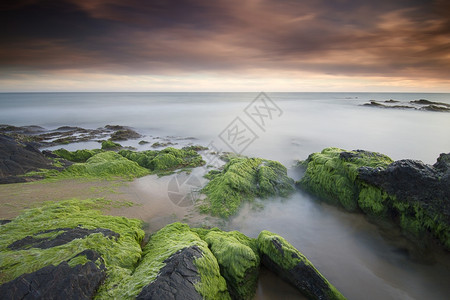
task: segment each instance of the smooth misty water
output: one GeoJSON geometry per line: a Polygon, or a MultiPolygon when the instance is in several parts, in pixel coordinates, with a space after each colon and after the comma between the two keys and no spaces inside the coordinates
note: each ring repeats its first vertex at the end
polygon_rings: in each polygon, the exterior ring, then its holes
{"type": "MultiPolygon", "coordinates": [[[[376,94],[354,93],[274,93],[268,94],[283,112],[282,116],[268,120],[264,132],[244,114],[244,108],[258,95],[253,93],[62,93],[42,94],[0,94],[0,123],[20,126],[25,125],[38,125],[51,129],[66,125],[95,128],[109,124],[127,125],[148,136],[143,139],[159,136],[194,137],[199,140],[188,141],[207,145],[212,141],[221,151],[231,151],[217,136],[238,116],[259,136],[242,154],[277,160],[289,167],[298,159],[305,159],[309,154],[330,146],[340,147],[346,149],[363,149],[381,152],[395,159],[412,158],[433,164],[440,153],[450,151],[450,114],[434,112],[380,109],[359,105],[372,99],[381,101],[391,99],[406,101],[420,99],[450,103],[450,94],[376,94]]],[[[403,248],[403,240],[394,234],[387,234],[358,214],[351,214],[334,207],[318,203],[303,193],[297,192],[291,198],[266,200],[262,210],[255,210],[245,206],[230,223],[227,229],[236,229],[254,237],[262,230],[266,229],[281,234],[308,257],[328,279],[350,299],[446,299],[450,294],[450,255],[446,253],[436,254],[434,263],[418,263],[411,260],[403,248]]],[[[279,285],[266,273],[264,283],[258,288],[257,299],[279,298],[279,285]]],[[[98,143],[90,143],[69,145],[72,150],[82,147],[98,147],[98,143]]],[[[149,146],[138,146],[137,140],[122,143],[146,150],[149,146]]],[[[299,178],[293,168],[290,175],[299,178]]]]}

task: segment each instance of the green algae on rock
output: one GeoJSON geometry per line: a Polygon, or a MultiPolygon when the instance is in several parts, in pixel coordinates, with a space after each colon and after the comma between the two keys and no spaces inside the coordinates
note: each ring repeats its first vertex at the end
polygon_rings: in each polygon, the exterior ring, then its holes
{"type": "Polygon", "coordinates": [[[55,150],[52,152],[60,157],[72,162],[76,162],[80,163],[85,162],[91,157],[103,151],[99,149],[88,150],[86,149],[73,151],[69,151],[65,149],[62,148],[60,149],[55,150]]]}
{"type": "Polygon", "coordinates": [[[119,149],[123,147],[118,143],[116,143],[110,140],[106,140],[101,143],[101,149],[106,150],[119,149]]]}
{"type": "Polygon", "coordinates": [[[230,293],[234,299],[252,299],[255,292],[258,278],[260,259],[257,245],[255,240],[248,237],[237,231],[226,232],[212,229],[202,238],[207,242],[209,247],[216,258],[219,264],[222,274],[226,280],[230,293]]]}
{"type": "Polygon", "coordinates": [[[62,177],[83,177],[106,178],[120,177],[129,178],[141,177],[150,174],[148,170],[140,166],[135,162],[131,161],[116,153],[111,151],[102,152],[91,157],[84,163],[73,164],[58,175],[62,177]]]}
{"type": "Polygon", "coordinates": [[[155,173],[163,175],[170,173],[176,169],[185,168],[191,168],[201,166],[205,164],[205,162],[197,152],[189,148],[176,149],[176,148],[169,147],[159,151],[155,150],[150,150],[139,152],[124,150],[119,151],[119,154],[126,158],[139,164],[140,166],[148,169],[155,173]]]}
{"type": "Polygon", "coordinates": [[[207,196],[205,203],[207,207],[202,209],[210,212],[214,215],[218,215],[222,217],[228,217],[236,212],[244,200],[250,200],[256,197],[265,198],[271,196],[287,196],[294,190],[293,185],[293,180],[287,176],[287,171],[285,167],[278,162],[258,158],[236,157],[231,157],[221,171],[213,170],[208,173],[205,177],[211,180],[202,190],[207,196]]]}
{"type": "Polygon", "coordinates": [[[359,192],[355,182],[357,179],[359,167],[367,166],[377,168],[384,168],[394,161],[386,156],[375,152],[359,151],[347,151],[337,148],[325,148],[321,153],[312,153],[304,163],[307,167],[304,177],[300,181],[296,183],[303,188],[334,204],[340,203],[343,207],[350,211],[355,211],[358,207],[358,198],[359,192]]]}
{"type": "Polygon", "coordinates": [[[340,204],[349,211],[360,210],[372,218],[379,220],[390,220],[396,222],[402,229],[405,236],[422,248],[426,248],[430,237],[438,240],[445,248],[450,249],[450,171],[449,162],[450,154],[442,154],[433,166],[412,160],[401,160],[394,162],[386,156],[378,153],[359,150],[355,151],[347,151],[336,148],[326,148],[320,153],[312,153],[304,163],[306,170],[304,177],[296,183],[304,189],[331,203],[340,204]]]}
{"type": "Polygon", "coordinates": [[[310,299],[330,299],[343,300],[345,298],[313,265],[305,256],[283,238],[278,235],[268,231],[262,231],[257,238],[257,243],[261,256],[261,260],[264,265],[284,279],[292,284],[310,299]]]}
{"type": "Polygon", "coordinates": [[[220,274],[219,266],[216,259],[209,249],[207,243],[203,240],[185,224],[178,223],[174,223],[166,226],[150,237],[150,240],[143,250],[143,255],[139,264],[131,275],[123,279],[118,285],[103,286],[100,291],[111,297],[124,298],[136,297],[143,288],[154,281],[165,264],[165,261],[178,252],[186,248],[196,246],[202,253],[202,257],[196,258],[194,263],[200,276],[200,280],[194,284],[196,291],[205,299],[230,299],[225,280],[220,274]]]}
{"type": "Polygon", "coordinates": [[[0,267],[1,271],[0,284],[10,281],[23,274],[36,271],[50,265],[57,265],[65,261],[69,261],[69,265],[73,268],[77,261],[81,263],[86,261],[81,258],[74,260],[74,255],[85,250],[92,250],[100,255],[107,269],[106,285],[110,281],[120,281],[120,274],[131,273],[141,256],[140,244],[145,236],[141,228],[142,224],[141,220],[102,215],[97,209],[106,206],[110,203],[102,199],[74,200],[47,203],[40,207],[27,210],[10,222],[0,226],[0,267]],[[47,248],[37,248],[31,245],[17,250],[12,250],[9,246],[15,242],[26,238],[30,239],[57,238],[60,233],[71,228],[80,228],[89,233],[82,238],[78,237],[74,239],[65,239],[65,243],[59,243],[55,246],[47,248]],[[109,237],[97,230],[104,229],[115,233],[115,237],[109,237]],[[49,236],[50,231],[55,236],[49,236]]]}

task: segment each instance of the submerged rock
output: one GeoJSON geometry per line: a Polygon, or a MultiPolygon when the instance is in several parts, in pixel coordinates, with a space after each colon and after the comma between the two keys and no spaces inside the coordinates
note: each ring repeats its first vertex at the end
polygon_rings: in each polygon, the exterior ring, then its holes
{"type": "Polygon", "coordinates": [[[142,137],[142,135],[131,129],[127,128],[123,129],[120,129],[112,133],[110,139],[112,141],[125,141],[129,139],[136,139],[142,137]]]}
{"type": "Polygon", "coordinates": [[[267,231],[262,231],[259,235],[257,241],[261,257],[262,264],[270,270],[277,274],[282,278],[293,285],[310,299],[346,299],[333,285],[331,285],[328,281],[312,264],[308,259],[290,244],[285,239],[278,235],[267,231]]]}
{"type": "Polygon", "coordinates": [[[205,177],[211,180],[202,190],[208,197],[202,207],[202,210],[211,212],[214,215],[218,215],[222,217],[228,217],[236,213],[243,201],[258,197],[265,198],[271,196],[287,196],[294,190],[293,185],[294,181],[287,176],[287,170],[283,165],[278,162],[258,158],[236,157],[232,157],[221,170],[211,170],[205,177]]]}
{"type": "Polygon", "coordinates": [[[426,247],[427,239],[430,235],[439,241],[445,248],[450,249],[450,154],[441,154],[435,166],[427,165],[419,161],[409,160],[402,160],[394,162],[386,156],[381,154],[367,151],[347,151],[336,148],[326,148],[320,153],[311,154],[304,163],[306,167],[305,175],[297,184],[302,188],[314,194],[331,203],[338,204],[351,211],[360,210],[373,218],[382,220],[387,219],[398,223],[406,236],[422,247],[426,247]]]}

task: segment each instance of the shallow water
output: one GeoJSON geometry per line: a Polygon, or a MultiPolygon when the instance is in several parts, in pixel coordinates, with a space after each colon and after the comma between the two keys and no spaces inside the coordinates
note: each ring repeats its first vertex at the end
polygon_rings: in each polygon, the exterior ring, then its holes
{"type": "MultiPolygon", "coordinates": [[[[372,99],[382,101],[390,99],[409,101],[423,98],[429,100],[450,103],[450,94],[382,94],[348,93],[274,93],[268,94],[282,111],[282,115],[267,120],[263,131],[243,111],[257,95],[253,93],[93,93],[44,94],[0,94],[0,123],[15,125],[38,125],[51,129],[66,125],[95,128],[110,124],[128,125],[145,135],[142,139],[152,142],[166,136],[177,139],[178,147],[191,143],[207,145],[212,141],[217,148],[223,151],[230,151],[229,147],[218,137],[237,116],[259,137],[241,153],[250,156],[258,156],[279,161],[288,166],[314,152],[333,146],[349,149],[363,149],[382,152],[395,159],[412,158],[432,164],[441,152],[450,152],[450,113],[380,109],[360,105],[372,99]],[[176,138],[193,137],[197,140],[176,138]]],[[[419,263],[412,260],[402,246],[405,242],[394,233],[390,235],[369,222],[361,215],[344,212],[337,208],[315,202],[306,194],[297,191],[291,198],[265,200],[263,209],[246,206],[225,228],[239,230],[255,238],[262,229],[279,233],[305,254],[326,277],[349,299],[446,299],[450,293],[450,253],[436,254],[434,263],[419,263]]],[[[169,177],[160,180],[140,179],[129,185],[143,204],[130,213],[142,218],[154,229],[171,222],[194,216],[184,207],[178,207],[167,199],[169,177]]],[[[266,280],[261,280],[256,299],[277,299],[291,293],[265,273],[266,280]]],[[[98,147],[98,142],[68,145],[71,150],[98,147]]],[[[139,140],[121,143],[140,149],[150,149],[150,145],[138,145],[139,140]]],[[[291,175],[297,178],[302,175],[291,171],[291,175]]]]}

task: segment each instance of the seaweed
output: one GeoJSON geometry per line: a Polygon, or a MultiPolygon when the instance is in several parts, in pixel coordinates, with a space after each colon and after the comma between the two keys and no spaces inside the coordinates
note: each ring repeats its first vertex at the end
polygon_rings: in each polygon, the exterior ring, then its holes
{"type": "Polygon", "coordinates": [[[55,150],[52,152],[58,156],[72,162],[78,162],[80,163],[85,162],[91,157],[103,151],[99,149],[89,150],[85,150],[87,149],[72,151],[72,152],[62,148],[61,149],[55,150]]]}
{"type": "MultiPolygon", "coordinates": [[[[356,211],[358,208],[358,201],[359,189],[357,181],[358,169],[363,166],[377,168],[385,168],[394,161],[388,157],[379,153],[362,151],[347,151],[337,148],[325,148],[322,152],[311,154],[305,162],[307,168],[304,177],[296,183],[304,189],[311,192],[325,200],[333,204],[340,204],[346,209],[350,211],[356,211]]],[[[364,202],[363,198],[360,202],[364,202]]]]}
{"type": "Polygon", "coordinates": [[[282,237],[270,231],[262,230],[257,239],[257,243],[260,253],[264,260],[274,263],[276,271],[278,271],[279,275],[296,286],[300,291],[311,299],[331,299],[342,300],[346,298],[322,275],[306,257],[282,237]]]}
{"type": "Polygon", "coordinates": [[[216,258],[218,262],[223,276],[226,280],[229,288],[230,294],[236,299],[251,299],[254,295],[256,288],[259,270],[260,260],[256,241],[237,231],[226,232],[217,230],[211,231],[205,235],[203,239],[207,242],[209,247],[216,258]]]}
{"type": "Polygon", "coordinates": [[[189,149],[178,149],[169,147],[159,151],[151,150],[138,152],[127,150],[123,150],[119,151],[119,154],[128,159],[137,163],[142,167],[149,169],[153,173],[164,175],[181,168],[192,168],[204,165],[206,163],[196,151],[189,149]]]}
{"type": "Polygon", "coordinates": [[[106,299],[109,297],[123,299],[133,298],[137,296],[143,287],[155,280],[158,275],[160,269],[165,265],[164,261],[182,249],[193,246],[200,248],[203,253],[203,257],[195,259],[194,264],[197,268],[201,279],[195,286],[196,290],[202,295],[204,299],[230,299],[225,280],[220,274],[220,270],[216,259],[208,248],[207,243],[203,240],[185,224],[179,223],[174,223],[166,226],[151,236],[150,240],[143,250],[142,258],[132,275],[124,278],[121,282],[116,285],[103,285],[100,291],[102,298],[106,299]]]}
{"type": "Polygon", "coordinates": [[[101,143],[101,149],[105,150],[109,150],[122,148],[122,146],[118,143],[116,143],[110,140],[106,140],[101,143]]]}
{"type": "MultiPolygon", "coordinates": [[[[40,207],[27,210],[10,222],[0,226],[0,234],[2,238],[0,242],[0,271],[1,269],[0,284],[12,280],[25,273],[30,273],[49,265],[57,265],[72,258],[75,254],[88,249],[94,250],[101,255],[104,260],[108,275],[105,284],[109,284],[113,280],[120,281],[116,274],[121,273],[130,273],[142,255],[140,245],[145,235],[141,228],[142,221],[134,219],[129,219],[122,217],[107,216],[100,213],[98,209],[110,205],[110,202],[100,198],[83,200],[74,199],[57,202],[49,202],[40,207]],[[100,233],[93,233],[81,238],[75,239],[61,245],[45,249],[32,247],[19,250],[12,250],[7,246],[28,236],[40,238],[47,236],[39,233],[52,230],[55,235],[60,233],[59,228],[76,228],[78,227],[89,229],[105,228],[119,234],[118,238],[109,238],[100,233]]],[[[72,266],[85,262],[84,258],[80,257],[68,262],[72,266]]]]}
{"type": "Polygon", "coordinates": [[[287,171],[285,167],[278,162],[258,158],[236,157],[230,157],[229,160],[220,172],[216,170],[211,170],[205,177],[212,179],[202,190],[207,196],[205,205],[209,205],[208,210],[214,215],[225,217],[232,215],[238,210],[242,202],[246,200],[251,200],[256,197],[266,198],[270,196],[287,196],[294,190],[293,185],[293,180],[287,176],[287,171]]]}

